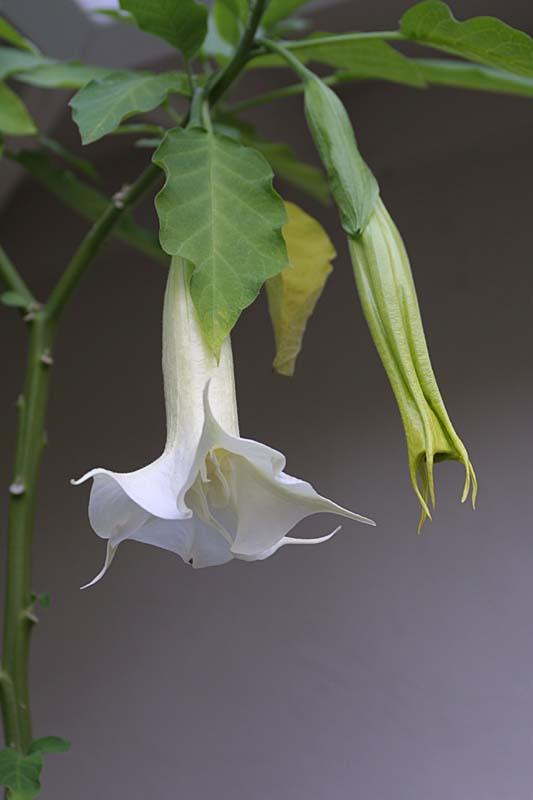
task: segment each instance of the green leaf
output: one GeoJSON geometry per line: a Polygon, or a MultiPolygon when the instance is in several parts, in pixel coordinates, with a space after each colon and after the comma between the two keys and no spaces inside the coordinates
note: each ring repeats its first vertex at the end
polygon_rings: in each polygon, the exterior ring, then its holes
{"type": "Polygon", "coordinates": [[[292,149],[286,143],[269,141],[260,138],[256,133],[253,125],[228,112],[220,113],[216,116],[220,122],[215,123],[215,130],[259,151],[269,163],[276,176],[302,190],[324,204],[329,204],[330,196],[327,180],[321,170],[299,160],[292,149]]]}
{"type": "Polygon", "coordinates": [[[154,162],[166,172],[166,184],[155,200],[160,222],[160,238],[163,249],[171,255],[182,257],[192,262],[195,268],[191,280],[191,292],[207,342],[216,354],[243,310],[255,299],[264,281],[282,270],[287,264],[287,254],[281,230],[286,218],[283,202],[272,188],[272,172],[263,157],[251,148],[246,148],[228,138],[199,130],[176,129],[168,133],[153,157],[154,162]]]}
{"type": "Polygon", "coordinates": [[[215,0],[213,7],[213,19],[218,33],[224,41],[232,45],[236,45],[240,39],[242,28],[242,22],[243,18],[239,3],[232,0],[215,0]]]}
{"type": "Polygon", "coordinates": [[[533,78],[527,78],[491,68],[448,59],[444,60],[432,59],[417,59],[416,62],[419,70],[428,83],[453,87],[502,93],[533,97],[533,78]]]}
{"type": "MultiPolygon", "coordinates": [[[[68,207],[74,210],[87,220],[94,221],[99,218],[109,205],[109,199],[103,194],[82,182],[69,171],[59,167],[44,153],[37,151],[21,151],[11,157],[27,170],[68,207]]],[[[120,221],[115,229],[115,233],[117,237],[153,258],[166,262],[168,261],[160,247],[156,236],[135,223],[127,213],[120,221]]]]}
{"type": "Polygon", "coordinates": [[[73,112],[73,118],[78,126],[83,144],[88,144],[97,140],[116,129],[121,121],[139,113],[151,111],[162,103],[171,92],[186,93],[185,80],[182,73],[172,72],[157,74],[146,72],[133,72],[124,70],[112,73],[98,81],[93,81],[76,93],[70,102],[73,112]]]}
{"type": "Polygon", "coordinates": [[[70,751],[71,743],[63,738],[55,736],[47,736],[49,737],[44,737],[34,740],[30,746],[28,752],[29,754],[42,753],[60,753],[70,751]]]}
{"type": "Polygon", "coordinates": [[[424,86],[424,81],[415,64],[396,50],[383,40],[354,38],[349,34],[340,36],[319,36],[293,43],[287,48],[302,61],[314,61],[334,67],[358,72],[361,78],[378,78],[412,86],[424,86]]]}
{"type": "Polygon", "coordinates": [[[0,16],[0,39],[8,42],[13,46],[32,52],[38,52],[38,51],[35,45],[23,36],[4,18],[0,16]]]}
{"type": "Polygon", "coordinates": [[[35,600],[40,606],[43,609],[48,609],[50,606],[50,596],[48,592],[43,592],[36,595],[35,600]]]}
{"type": "Polygon", "coordinates": [[[40,135],[40,142],[43,147],[61,158],[68,164],[75,168],[80,172],[86,175],[93,180],[98,181],[99,177],[98,173],[93,165],[87,160],[73,154],[59,142],[43,135],[40,135]]]}
{"type": "Polygon", "coordinates": [[[123,22],[129,24],[135,24],[133,17],[128,13],[122,11],[118,9],[102,8],[95,8],[91,9],[91,13],[101,16],[105,16],[117,22],[123,22]]]}
{"type": "Polygon", "coordinates": [[[269,27],[293,13],[297,9],[309,2],[309,0],[270,0],[265,14],[263,18],[262,23],[265,27],[269,27]]]}
{"type": "Polygon", "coordinates": [[[80,89],[87,85],[91,80],[101,79],[116,71],[110,68],[83,64],[78,62],[50,62],[15,75],[17,81],[44,88],[73,89],[80,89]]]}
{"type": "Polygon", "coordinates": [[[250,142],[268,161],[276,176],[298,188],[306,192],[311,196],[324,204],[328,204],[330,200],[330,195],[327,181],[322,171],[315,167],[299,160],[292,149],[285,143],[272,142],[259,139],[255,139],[250,142]]]}
{"type": "Polygon", "coordinates": [[[27,308],[27,303],[26,299],[15,291],[10,291],[3,292],[0,296],[0,302],[4,305],[9,307],[20,308],[27,308]]]}
{"type": "Polygon", "coordinates": [[[186,59],[190,59],[198,51],[204,40],[207,32],[207,9],[192,0],[150,0],[120,0],[120,5],[122,9],[131,13],[140,29],[162,38],[181,51],[186,59]]]}
{"type": "Polygon", "coordinates": [[[38,753],[26,755],[10,748],[0,750],[0,785],[8,787],[12,793],[12,797],[16,797],[22,800],[31,800],[38,795],[40,788],[40,775],[42,768],[42,759],[38,753]]]}
{"type": "Polygon", "coordinates": [[[374,207],[379,191],[376,180],[360,154],[346,109],[336,94],[317,77],[306,69],[307,76],[304,83],[305,112],[309,127],[329,178],[331,191],[338,206],[344,231],[354,237],[364,230],[374,207]]]}
{"type": "Polygon", "coordinates": [[[0,82],[0,132],[12,135],[31,135],[37,133],[37,128],[25,106],[18,96],[7,87],[4,83],[0,82]]]}
{"type": "Polygon", "coordinates": [[[408,10],[401,19],[400,29],[403,36],[414,41],[491,66],[498,67],[526,77],[533,77],[533,40],[528,34],[513,28],[496,18],[486,16],[472,18],[462,23],[455,19],[447,5],[439,0],[426,0],[408,10]]]}
{"type": "Polygon", "coordinates": [[[294,374],[296,360],[301,350],[303,336],[309,319],[323,290],[327,279],[332,270],[331,261],[336,257],[336,251],[327,234],[319,223],[295,204],[287,203],[288,221],[283,230],[288,252],[289,264],[281,273],[266,281],[269,310],[273,325],[276,344],[276,354],[273,364],[274,370],[283,375],[290,376],[294,374]]]}
{"type": "Polygon", "coordinates": [[[4,47],[0,46],[0,80],[16,73],[36,67],[41,65],[50,63],[50,60],[38,54],[10,47],[4,47]]]}

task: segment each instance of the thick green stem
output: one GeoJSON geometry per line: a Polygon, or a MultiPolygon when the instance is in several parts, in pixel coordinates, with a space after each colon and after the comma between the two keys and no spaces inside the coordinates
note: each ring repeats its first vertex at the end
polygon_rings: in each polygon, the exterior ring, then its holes
{"type": "Polygon", "coordinates": [[[6,595],[2,668],[6,687],[11,685],[17,713],[15,717],[10,699],[4,690],[2,697],[6,742],[22,751],[26,751],[32,740],[28,685],[28,656],[30,635],[35,621],[32,598],[31,558],[34,509],[39,466],[45,438],[44,426],[51,358],[49,350],[53,334],[50,323],[45,319],[43,312],[38,312],[30,323],[31,327],[28,350],[26,379],[23,396],[19,399],[19,413],[14,471],[10,491],[8,526],[6,595]]]}
{"type": "Polygon", "coordinates": [[[266,8],[267,0],[255,0],[251,8],[247,24],[233,57],[211,86],[208,92],[210,105],[214,105],[225,93],[238,76],[249,59],[250,52],[253,45],[256,32],[266,8]]]}
{"type": "Polygon", "coordinates": [[[105,212],[92,227],[71,260],[52,293],[46,305],[45,309],[46,317],[55,323],[58,319],[90,263],[97,254],[105,240],[115,227],[127,209],[135,203],[160,176],[160,169],[151,163],[132,186],[126,188],[115,195],[113,201],[105,212]]]}
{"type": "Polygon", "coordinates": [[[29,650],[31,631],[36,621],[32,593],[32,541],[34,514],[40,462],[45,440],[45,422],[50,368],[53,362],[51,352],[61,313],[89,265],[126,210],[152,185],[159,175],[158,169],[151,165],[131,187],[116,195],[109,207],[87,234],[56,286],[44,308],[39,308],[12,265],[0,257],[0,275],[14,291],[23,291],[32,309],[26,318],[30,331],[24,392],[19,400],[14,473],[10,487],[4,620],[4,634],[2,668],[0,672],[0,691],[6,743],[22,752],[26,752],[32,740],[28,679],[29,650]]]}

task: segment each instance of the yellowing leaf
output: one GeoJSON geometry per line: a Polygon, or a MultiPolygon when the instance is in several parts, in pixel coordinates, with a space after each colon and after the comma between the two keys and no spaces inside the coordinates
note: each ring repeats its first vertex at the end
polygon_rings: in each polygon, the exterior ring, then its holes
{"type": "Polygon", "coordinates": [[[293,203],[285,202],[289,220],[282,230],[288,251],[289,265],[281,273],[266,281],[269,310],[273,325],[276,345],[276,354],[273,364],[274,370],[280,374],[290,376],[294,374],[296,360],[301,349],[303,337],[307,323],[321,294],[328,276],[332,270],[331,261],[336,257],[336,251],[326,232],[318,222],[293,203]]]}

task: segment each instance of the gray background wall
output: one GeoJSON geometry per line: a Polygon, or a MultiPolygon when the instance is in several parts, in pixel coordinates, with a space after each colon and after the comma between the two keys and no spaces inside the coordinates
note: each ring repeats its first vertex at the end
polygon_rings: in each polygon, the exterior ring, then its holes
{"type": "MultiPolygon", "coordinates": [[[[86,516],[87,488],[69,488],[68,480],[96,464],[126,470],[145,464],[160,451],[164,429],[160,367],[160,318],[165,269],[112,242],[98,259],[68,311],[57,349],[35,545],[35,587],[53,598],[34,635],[32,675],[36,735],[63,734],[74,742],[71,754],[47,759],[43,800],[150,797],[231,800],[530,800],[533,790],[533,623],[533,538],[531,528],[531,152],[532,104],[526,100],[439,90],[427,92],[372,84],[342,90],[361,143],[410,251],[435,368],[452,417],[468,445],[480,479],[479,509],[474,513],[457,502],[463,477],[457,464],[439,465],[436,520],[416,536],[417,507],[409,485],[402,432],[396,408],[356,300],[348,258],[336,215],[289,190],[284,194],[322,217],[339,250],[336,268],[310,327],[294,380],[271,375],[272,340],[263,300],[242,315],[234,339],[242,432],[285,451],[290,472],[310,480],[325,494],[378,520],[376,530],[348,523],[335,541],[316,548],[288,548],[266,562],[193,571],[165,552],[132,543],[123,546],[107,578],[90,592],[77,590],[100,567],[104,547],[90,529],[86,516]]],[[[3,245],[43,297],[86,227],[30,183],[23,183],[2,217],[0,235],[3,245]]],[[[8,486],[13,443],[14,401],[20,386],[23,349],[17,316],[5,310],[0,316],[2,360],[0,484],[8,486]]],[[[252,117],[266,134],[290,140],[304,157],[315,158],[295,99],[252,117]]],[[[91,148],[110,191],[135,175],[147,154],[131,153],[123,140],[91,148]]],[[[399,2],[359,15],[350,4],[317,20],[320,28],[391,26],[406,4],[399,2]]],[[[533,27],[532,11],[525,3],[462,2],[459,14],[499,13],[518,25],[533,27]]],[[[332,520],[317,517],[302,525],[301,534],[319,534],[332,520]]],[[[67,120],[57,133],[66,143],[77,139],[67,120]]],[[[249,87],[269,79],[255,75],[249,87]]],[[[149,203],[140,216],[154,217],[149,203]]]]}

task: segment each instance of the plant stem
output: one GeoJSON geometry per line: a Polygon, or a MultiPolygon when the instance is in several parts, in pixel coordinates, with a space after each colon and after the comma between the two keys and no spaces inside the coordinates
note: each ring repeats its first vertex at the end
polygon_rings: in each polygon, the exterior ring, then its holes
{"type": "Polygon", "coordinates": [[[115,195],[111,204],[86,235],[51,294],[45,308],[47,318],[56,323],[64,308],[90,263],[100,249],[107,237],[113,230],[127,209],[135,203],[142,195],[158,178],[161,174],[159,168],[151,163],[132,186],[123,190],[115,195]]]}
{"type": "Polygon", "coordinates": [[[34,508],[39,465],[44,444],[44,425],[51,360],[49,354],[53,329],[40,310],[31,322],[24,393],[18,404],[19,412],[14,472],[10,492],[8,526],[7,564],[3,659],[2,665],[3,673],[12,685],[18,720],[4,691],[2,703],[7,744],[25,752],[32,740],[28,685],[28,656],[30,635],[35,621],[32,599],[31,561],[34,508]]]}
{"type": "Polygon", "coordinates": [[[255,0],[251,8],[246,27],[232,59],[218,76],[209,89],[208,95],[210,104],[213,105],[223,96],[237,77],[247,62],[249,57],[250,51],[253,45],[256,32],[266,7],[267,0],[255,0]]]}
{"type": "Polygon", "coordinates": [[[398,31],[377,31],[373,32],[353,32],[345,34],[334,34],[327,36],[321,36],[314,39],[307,39],[279,41],[279,44],[284,48],[293,51],[303,50],[307,49],[312,51],[313,45],[320,46],[345,42],[353,42],[374,39],[392,41],[403,40],[404,36],[398,31]]]}
{"type": "MultiPolygon", "coordinates": [[[[161,173],[151,164],[131,187],[118,194],[85,237],[43,308],[37,308],[26,318],[30,331],[24,392],[18,403],[18,416],[14,472],[10,490],[4,620],[4,635],[2,665],[0,673],[0,691],[6,743],[25,753],[32,741],[31,718],[29,705],[28,664],[31,631],[36,621],[32,595],[32,536],[39,467],[45,440],[45,422],[50,368],[52,364],[51,351],[61,313],[90,263],[125,212],[154,182],[161,173]]],[[[0,259],[0,275],[12,289],[23,293],[29,303],[35,304],[34,298],[1,250],[0,259]]]]}
{"type": "Polygon", "coordinates": [[[35,305],[35,299],[29,289],[6,253],[0,245],[0,282],[4,284],[6,288],[17,293],[23,298],[28,309],[35,305]]]}

